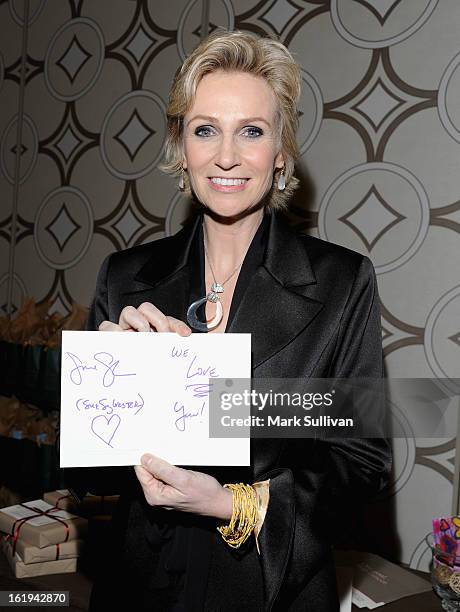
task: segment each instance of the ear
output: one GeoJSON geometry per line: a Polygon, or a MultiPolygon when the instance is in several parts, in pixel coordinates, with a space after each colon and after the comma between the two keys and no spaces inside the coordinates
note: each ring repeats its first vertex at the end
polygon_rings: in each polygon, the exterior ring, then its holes
{"type": "Polygon", "coordinates": [[[283,153],[280,151],[275,158],[275,168],[281,169],[281,168],[285,167],[285,161],[283,153]]]}

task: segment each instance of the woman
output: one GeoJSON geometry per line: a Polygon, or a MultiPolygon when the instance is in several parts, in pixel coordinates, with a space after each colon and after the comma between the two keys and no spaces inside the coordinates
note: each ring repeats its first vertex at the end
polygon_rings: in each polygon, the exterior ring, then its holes
{"type": "MultiPolygon", "coordinates": [[[[108,256],[101,269],[87,328],[101,330],[175,332],[185,336],[194,331],[252,333],[253,377],[380,377],[383,373],[377,285],[370,259],[342,247],[290,231],[275,213],[286,205],[298,182],[293,174],[298,152],[296,143],[297,105],[300,93],[300,70],[283,44],[244,33],[217,31],[199,45],[176,74],[170,95],[165,170],[178,174],[180,188],[191,193],[200,210],[194,221],[176,235],[108,256]]],[[[122,494],[115,522],[114,549],[104,581],[93,590],[92,610],[105,609],[110,600],[144,610],[302,610],[332,612],[338,608],[328,520],[350,500],[366,498],[382,488],[389,472],[391,455],[384,440],[298,440],[260,439],[251,441],[251,468],[208,468],[186,469],[170,465],[157,456],[143,456],[140,465],[116,474],[122,494]],[[242,546],[233,549],[225,527],[232,518],[235,491],[223,484],[246,483],[247,505],[255,510],[242,546]],[[113,587],[125,579],[126,595],[113,587]],[[251,531],[258,533],[257,546],[251,531]]]]}

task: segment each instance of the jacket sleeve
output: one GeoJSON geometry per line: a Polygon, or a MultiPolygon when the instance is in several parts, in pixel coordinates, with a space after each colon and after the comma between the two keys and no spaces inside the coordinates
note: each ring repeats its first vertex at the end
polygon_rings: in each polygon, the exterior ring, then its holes
{"type": "MultiPolygon", "coordinates": [[[[330,377],[334,378],[365,378],[382,379],[384,374],[379,299],[375,271],[368,257],[363,258],[342,317],[330,377]]],[[[369,415],[375,428],[380,426],[382,437],[364,438],[337,438],[318,443],[329,456],[328,466],[331,473],[329,479],[329,494],[338,496],[338,500],[344,496],[366,500],[376,495],[387,483],[391,469],[391,451],[389,441],[384,438],[384,403],[379,403],[371,407],[373,413],[369,415]]]]}
{"type": "MultiPolygon", "coordinates": [[[[96,467],[86,468],[65,468],[64,473],[64,479],[67,487],[71,489],[80,499],[89,492],[98,495],[110,495],[119,493],[129,468],[121,467],[96,467]]],[[[111,254],[104,261],[98,274],[95,292],[86,323],[86,331],[97,331],[101,321],[110,320],[107,283],[111,254]]]]}
{"type": "MultiPolygon", "coordinates": [[[[347,507],[362,503],[371,498],[385,486],[391,470],[391,457],[390,444],[383,437],[369,438],[290,439],[279,461],[280,468],[260,475],[260,479],[270,477],[270,503],[259,538],[265,584],[271,584],[266,595],[270,609],[280,591],[285,606],[321,568],[336,533],[346,527],[347,507]]],[[[363,257],[353,283],[341,319],[330,369],[330,378],[382,378],[383,370],[379,301],[375,273],[369,258],[363,257]]],[[[281,604],[278,597],[275,609],[281,604]]]]}

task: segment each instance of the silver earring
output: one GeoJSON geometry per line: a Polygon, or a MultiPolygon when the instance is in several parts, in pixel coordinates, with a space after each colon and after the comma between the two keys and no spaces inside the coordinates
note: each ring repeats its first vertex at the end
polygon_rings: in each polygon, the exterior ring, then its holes
{"type": "Polygon", "coordinates": [[[179,181],[178,187],[180,191],[184,191],[185,187],[184,178],[184,170],[182,169],[179,181]]]}
{"type": "Polygon", "coordinates": [[[278,188],[280,191],[284,190],[286,185],[284,171],[284,167],[283,167],[278,178],[278,188]]]}

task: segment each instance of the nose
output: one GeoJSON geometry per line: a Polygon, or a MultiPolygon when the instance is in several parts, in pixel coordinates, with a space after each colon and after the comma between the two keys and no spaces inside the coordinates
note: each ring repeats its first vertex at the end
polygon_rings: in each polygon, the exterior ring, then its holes
{"type": "Polygon", "coordinates": [[[224,170],[229,170],[236,166],[240,165],[240,158],[236,143],[234,141],[233,134],[226,134],[221,137],[218,149],[216,153],[215,164],[220,168],[224,170]]]}

